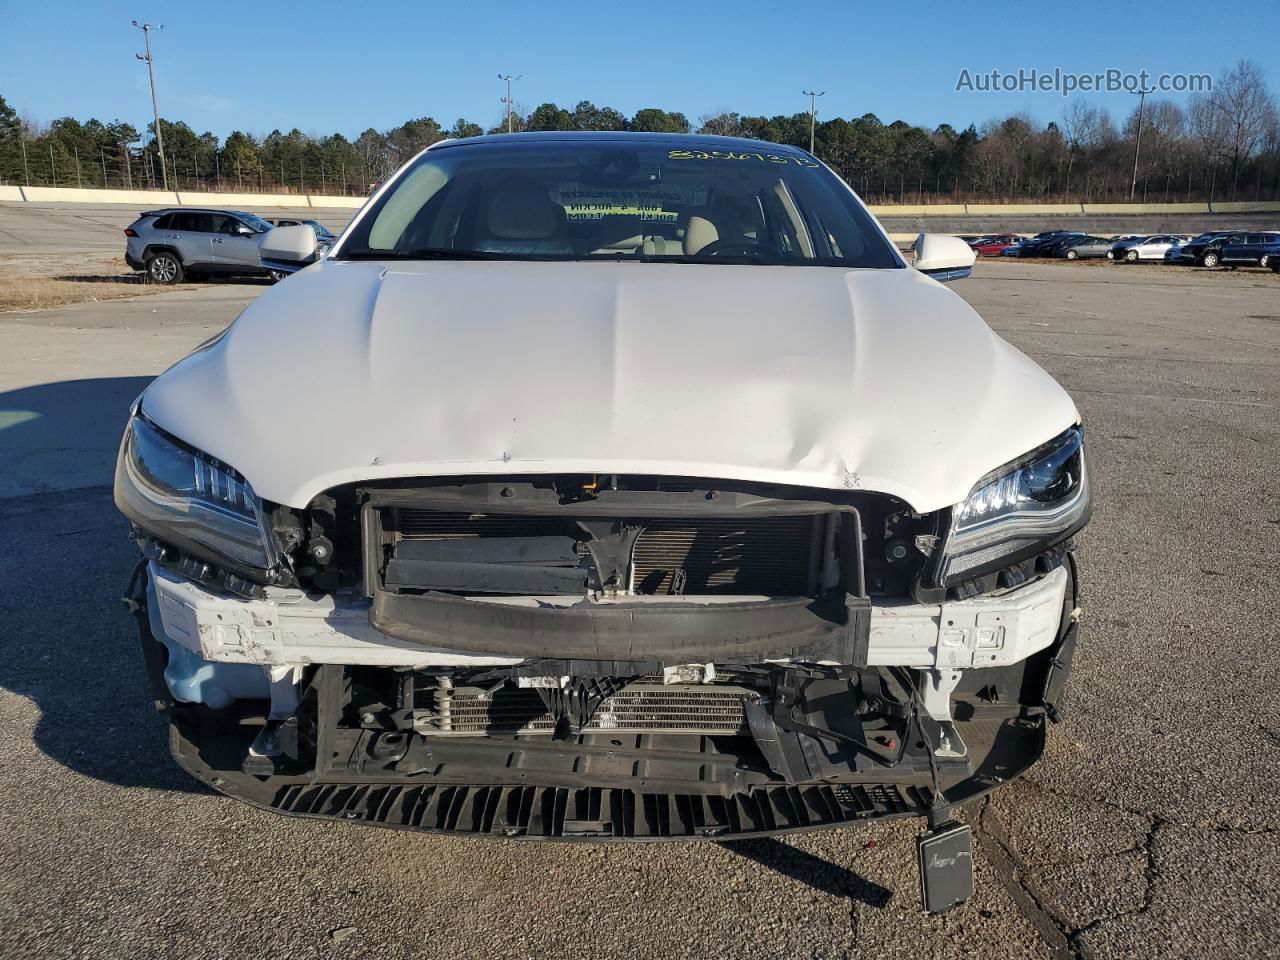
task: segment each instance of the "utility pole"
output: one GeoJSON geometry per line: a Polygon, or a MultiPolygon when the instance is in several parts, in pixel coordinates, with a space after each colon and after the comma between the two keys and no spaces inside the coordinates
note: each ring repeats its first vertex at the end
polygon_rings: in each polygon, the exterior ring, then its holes
{"type": "Polygon", "coordinates": [[[811,97],[810,121],[810,143],[809,152],[814,155],[815,147],[816,104],[816,98],[826,94],[824,92],[802,91],[803,94],[811,97]]]}
{"type": "Polygon", "coordinates": [[[1140,103],[1135,141],[1135,151],[1129,199],[1132,203],[1136,189],[1136,182],[1138,171],[1141,135],[1142,131],[1143,111],[1146,95],[1151,92],[1155,92],[1153,88],[1149,89],[1144,87],[1139,90],[1140,103]]]}
{"type": "Polygon", "coordinates": [[[146,50],[145,54],[135,54],[136,58],[143,61],[147,64],[150,82],[156,138],[160,157],[160,162],[163,179],[163,189],[168,191],[168,173],[165,163],[163,140],[158,110],[153,59],[151,51],[149,35],[152,30],[164,28],[148,23],[140,23],[134,19],[131,25],[143,31],[146,50]]]}
{"type": "Polygon", "coordinates": [[[20,141],[22,150],[24,173],[24,181],[26,186],[30,187],[30,174],[27,154],[25,142],[25,136],[20,141]]]}
{"type": "Polygon", "coordinates": [[[522,79],[522,75],[515,76],[498,74],[498,79],[506,81],[506,97],[501,100],[506,106],[507,124],[507,133],[513,133],[513,108],[514,102],[512,98],[512,81],[522,79]]]}

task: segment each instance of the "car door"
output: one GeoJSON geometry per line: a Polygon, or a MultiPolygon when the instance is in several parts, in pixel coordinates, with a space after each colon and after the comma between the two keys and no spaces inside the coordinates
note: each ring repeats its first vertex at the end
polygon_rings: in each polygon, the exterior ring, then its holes
{"type": "Polygon", "coordinates": [[[1138,247],[1139,257],[1143,259],[1158,259],[1163,257],[1171,245],[1171,236],[1156,235],[1150,238],[1138,247]]]}
{"type": "Polygon", "coordinates": [[[215,234],[211,241],[216,263],[222,268],[229,270],[244,270],[257,271],[261,268],[258,246],[258,237],[249,226],[230,214],[212,214],[215,234]]]}
{"type": "Polygon", "coordinates": [[[1247,234],[1232,237],[1224,244],[1221,253],[1223,262],[1239,263],[1248,262],[1260,246],[1260,234],[1247,234]]]}
{"type": "Polygon", "coordinates": [[[1260,263],[1264,255],[1266,255],[1270,246],[1280,239],[1280,235],[1272,233],[1260,233],[1255,235],[1251,235],[1248,247],[1248,262],[1255,264],[1260,263]]]}
{"type": "MultiPolygon", "coordinates": [[[[1217,251],[1220,261],[1224,263],[1236,261],[1242,254],[1242,248],[1248,243],[1248,234],[1238,234],[1224,237],[1216,241],[1217,251]]],[[[1208,249],[1213,249],[1215,243],[1211,243],[1208,249]]]]}
{"type": "Polygon", "coordinates": [[[169,226],[162,234],[163,241],[176,249],[183,264],[187,266],[209,264],[212,260],[212,251],[210,245],[210,236],[211,222],[208,214],[190,211],[179,211],[171,215],[169,226]]]}

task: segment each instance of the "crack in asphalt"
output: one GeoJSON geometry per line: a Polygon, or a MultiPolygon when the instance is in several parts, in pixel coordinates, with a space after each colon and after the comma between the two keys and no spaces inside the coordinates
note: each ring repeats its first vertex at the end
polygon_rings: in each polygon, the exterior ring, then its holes
{"type": "Polygon", "coordinates": [[[1025,876],[1033,870],[1022,862],[1009,845],[1002,825],[990,826],[990,801],[989,797],[984,803],[979,819],[979,841],[1005,887],[1023,914],[1032,924],[1055,956],[1069,960],[1089,960],[1091,953],[1082,940],[1086,935],[1104,923],[1128,916],[1138,916],[1149,912],[1153,907],[1159,870],[1155,854],[1155,843],[1158,833],[1171,824],[1162,817],[1153,816],[1144,840],[1135,847],[1113,852],[1111,856],[1137,852],[1144,856],[1143,876],[1145,887],[1142,902],[1136,907],[1117,910],[1098,916],[1081,925],[1072,925],[1060,912],[1047,902],[1043,893],[1025,876]]]}
{"type": "Polygon", "coordinates": [[[1081,956],[1073,944],[1066,924],[1053,909],[1047,906],[1035,890],[1021,879],[1020,862],[1008,844],[1003,825],[996,824],[994,830],[988,821],[992,801],[988,795],[983,801],[978,817],[976,836],[983,852],[1020,912],[1031,924],[1057,960],[1076,960],[1081,956]]]}
{"type": "Polygon", "coordinates": [[[1233,824],[1217,820],[1195,821],[1182,821],[1161,813],[1128,806],[1108,798],[1062,790],[1026,777],[1017,782],[1023,786],[1057,797],[1101,805],[1135,817],[1150,821],[1158,820],[1166,825],[1183,829],[1247,835],[1271,835],[1280,832],[1280,827],[1249,824],[1233,824]]]}
{"type": "Polygon", "coordinates": [[[1067,934],[1075,957],[1085,958],[1089,955],[1082,941],[1083,937],[1103,923],[1123,917],[1143,915],[1151,910],[1154,903],[1156,883],[1159,876],[1159,870],[1155,855],[1155,842],[1157,833],[1171,824],[1160,817],[1153,817],[1149,828],[1143,842],[1132,851],[1142,851],[1146,859],[1143,875],[1146,886],[1141,904],[1134,908],[1119,910],[1106,915],[1097,917],[1085,924],[1075,928],[1067,934]]]}
{"type": "Polygon", "coordinates": [[[976,834],[981,848],[1016,905],[1054,955],[1065,960],[1087,960],[1092,955],[1083,940],[1085,936],[1105,923],[1125,917],[1140,916],[1152,910],[1161,873],[1156,851],[1157,839],[1164,830],[1174,828],[1256,836],[1276,834],[1280,829],[1272,826],[1243,826],[1217,822],[1180,822],[1162,814],[1136,809],[1111,800],[1059,790],[1031,780],[1022,780],[1024,785],[1056,797],[1093,803],[1147,821],[1148,827],[1143,839],[1132,847],[1109,852],[1108,857],[1139,853],[1145,861],[1142,870],[1145,888],[1139,905],[1105,913],[1079,925],[1073,925],[1049,902],[1045,892],[1037,887],[1033,876],[1047,867],[1066,865],[1075,861],[1052,861],[1036,866],[1025,863],[1012,847],[1005,826],[993,810],[990,797],[985,798],[979,814],[976,834]]]}

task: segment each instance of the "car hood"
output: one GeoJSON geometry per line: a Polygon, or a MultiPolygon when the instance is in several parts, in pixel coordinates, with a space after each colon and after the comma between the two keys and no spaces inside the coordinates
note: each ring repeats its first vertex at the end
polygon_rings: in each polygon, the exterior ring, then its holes
{"type": "Polygon", "coordinates": [[[488,474],[609,473],[707,477],[889,493],[924,512],[960,501],[984,474],[1054,436],[1079,420],[1072,401],[1050,376],[994,334],[961,298],[915,270],[643,263],[425,262],[380,263],[323,261],[266,291],[221,335],[172,367],[148,388],[141,402],[146,414],[171,433],[238,469],[264,499],[296,506],[341,483],[382,478],[488,474]]]}

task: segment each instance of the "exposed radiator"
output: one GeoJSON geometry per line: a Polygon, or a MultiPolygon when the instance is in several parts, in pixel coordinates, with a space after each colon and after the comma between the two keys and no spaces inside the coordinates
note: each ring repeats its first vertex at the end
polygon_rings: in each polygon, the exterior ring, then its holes
{"type": "MultiPolygon", "coordinates": [[[[590,732],[675,733],[714,735],[737,735],[747,733],[743,699],[759,700],[760,693],[744,687],[715,684],[670,685],[635,683],[602,701],[585,730],[590,732]]],[[[551,734],[555,726],[536,690],[506,687],[489,697],[479,688],[459,687],[451,690],[445,708],[430,678],[424,678],[417,688],[415,701],[431,705],[435,715],[414,725],[423,734],[482,735],[551,734]]]]}

